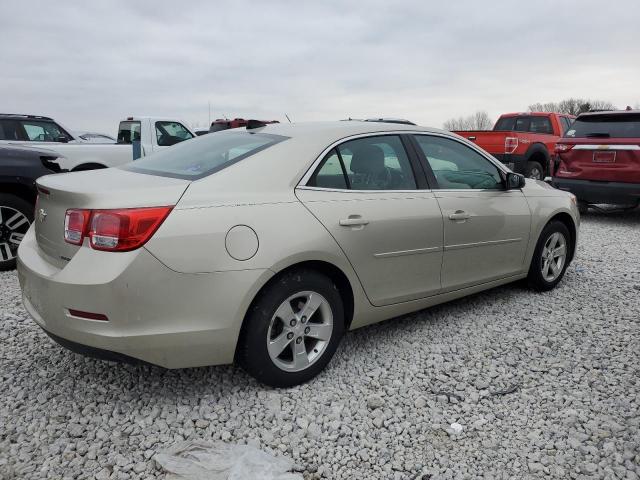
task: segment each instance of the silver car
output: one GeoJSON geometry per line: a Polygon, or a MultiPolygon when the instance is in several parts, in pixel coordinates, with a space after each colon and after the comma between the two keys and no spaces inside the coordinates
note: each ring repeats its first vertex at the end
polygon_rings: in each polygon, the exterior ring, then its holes
{"type": "Polygon", "coordinates": [[[524,278],[536,290],[550,290],[560,281],[576,250],[579,219],[574,196],[513,173],[485,152],[453,133],[407,125],[349,121],[324,123],[260,125],[203,136],[118,168],[47,176],[38,180],[39,195],[34,223],[19,246],[18,267],[24,305],[37,324],[56,341],[72,350],[107,359],[140,360],[172,369],[236,362],[261,382],[275,386],[291,386],[311,379],[330,361],[344,332],[524,278]]]}

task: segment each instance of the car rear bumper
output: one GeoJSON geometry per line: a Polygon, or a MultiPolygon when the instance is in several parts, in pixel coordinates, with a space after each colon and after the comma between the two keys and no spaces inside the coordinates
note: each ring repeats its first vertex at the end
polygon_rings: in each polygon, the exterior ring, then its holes
{"type": "Polygon", "coordinates": [[[559,177],[552,178],[552,186],[558,189],[571,192],[580,200],[585,202],[594,204],[601,203],[609,204],[632,205],[640,202],[640,184],[634,183],[610,182],[596,181],[573,179],[566,179],[559,177]]]}
{"type": "Polygon", "coordinates": [[[233,359],[244,314],[257,290],[272,275],[270,270],[248,270],[195,274],[182,274],[169,269],[143,248],[132,252],[99,252],[83,246],[62,270],[54,267],[39,248],[31,228],[21,243],[18,254],[18,271],[25,309],[42,329],[59,343],[72,350],[112,360],[135,359],[168,368],[181,368],[230,363],[233,359]],[[86,319],[69,310],[105,314],[109,321],[86,319]]]}
{"type": "Polygon", "coordinates": [[[524,155],[514,154],[492,154],[494,157],[504,164],[514,172],[516,173],[525,174],[526,170],[527,161],[524,155]]]}

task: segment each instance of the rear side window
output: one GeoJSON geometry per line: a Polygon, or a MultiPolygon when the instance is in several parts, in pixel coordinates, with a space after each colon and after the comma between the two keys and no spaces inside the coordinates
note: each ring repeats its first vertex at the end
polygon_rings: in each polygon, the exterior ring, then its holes
{"type": "Polygon", "coordinates": [[[568,117],[561,117],[561,122],[562,132],[563,134],[567,132],[569,129],[572,123],[572,119],[568,117]]]}
{"type": "Polygon", "coordinates": [[[188,142],[182,142],[169,149],[164,149],[158,152],[128,164],[122,168],[128,170],[141,173],[191,180],[195,180],[210,175],[289,138],[278,135],[241,131],[239,132],[227,132],[216,135],[205,135],[188,142]]]}
{"type": "Polygon", "coordinates": [[[345,142],[332,150],[327,154],[307,185],[315,187],[361,190],[413,190],[417,188],[414,174],[400,137],[396,135],[386,135],[361,138],[345,142]]]}
{"type": "Polygon", "coordinates": [[[501,117],[497,122],[493,130],[497,130],[510,131],[514,130],[514,126],[516,117],[501,117]]]}
{"type": "Polygon", "coordinates": [[[574,138],[640,138],[640,114],[605,114],[601,115],[586,115],[577,118],[564,136],[574,138]]]}
{"type": "Polygon", "coordinates": [[[0,140],[22,140],[20,132],[20,127],[18,122],[13,120],[0,120],[0,140]]]}
{"type": "Polygon", "coordinates": [[[132,142],[141,139],[141,123],[138,121],[124,121],[120,123],[117,138],[117,144],[132,144],[132,142]]]}

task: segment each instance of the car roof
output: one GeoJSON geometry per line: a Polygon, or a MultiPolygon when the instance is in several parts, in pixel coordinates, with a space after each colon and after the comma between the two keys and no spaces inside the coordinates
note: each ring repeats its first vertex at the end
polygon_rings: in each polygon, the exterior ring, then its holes
{"type": "Polygon", "coordinates": [[[632,115],[636,116],[640,114],[640,110],[634,109],[636,110],[607,110],[588,112],[581,113],[578,117],[606,116],[617,115],[623,116],[628,115],[632,115]]]}
{"type": "Polygon", "coordinates": [[[24,114],[1,113],[0,113],[0,119],[36,119],[40,120],[53,121],[53,119],[49,117],[36,115],[24,114]]]}
{"type": "MultiPolygon", "coordinates": [[[[319,139],[324,139],[331,141],[354,135],[382,132],[399,132],[403,131],[412,132],[443,133],[449,134],[451,133],[440,129],[423,127],[415,125],[375,122],[367,122],[355,120],[356,121],[299,122],[293,123],[284,123],[268,124],[263,127],[252,129],[248,131],[268,133],[285,136],[291,138],[303,137],[307,138],[312,137],[319,139]]],[[[228,130],[229,131],[238,130],[238,129],[228,130]]]]}

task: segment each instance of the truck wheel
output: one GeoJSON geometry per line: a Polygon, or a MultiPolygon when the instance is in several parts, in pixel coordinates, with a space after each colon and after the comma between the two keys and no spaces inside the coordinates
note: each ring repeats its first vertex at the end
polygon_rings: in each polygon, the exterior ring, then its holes
{"type": "Polygon", "coordinates": [[[18,248],[20,242],[24,236],[33,220],[33,206],[21,198],[10,194],[0,194],[0,271],[10,270],[15,268],[18,248]]]}
{"type": "Polygon", "coordinates": [[[542,166],[539,162],[533,161],[528,161],[526,166],[525,177],[537,180],[544,180],[544,170],[542,166]]]}

